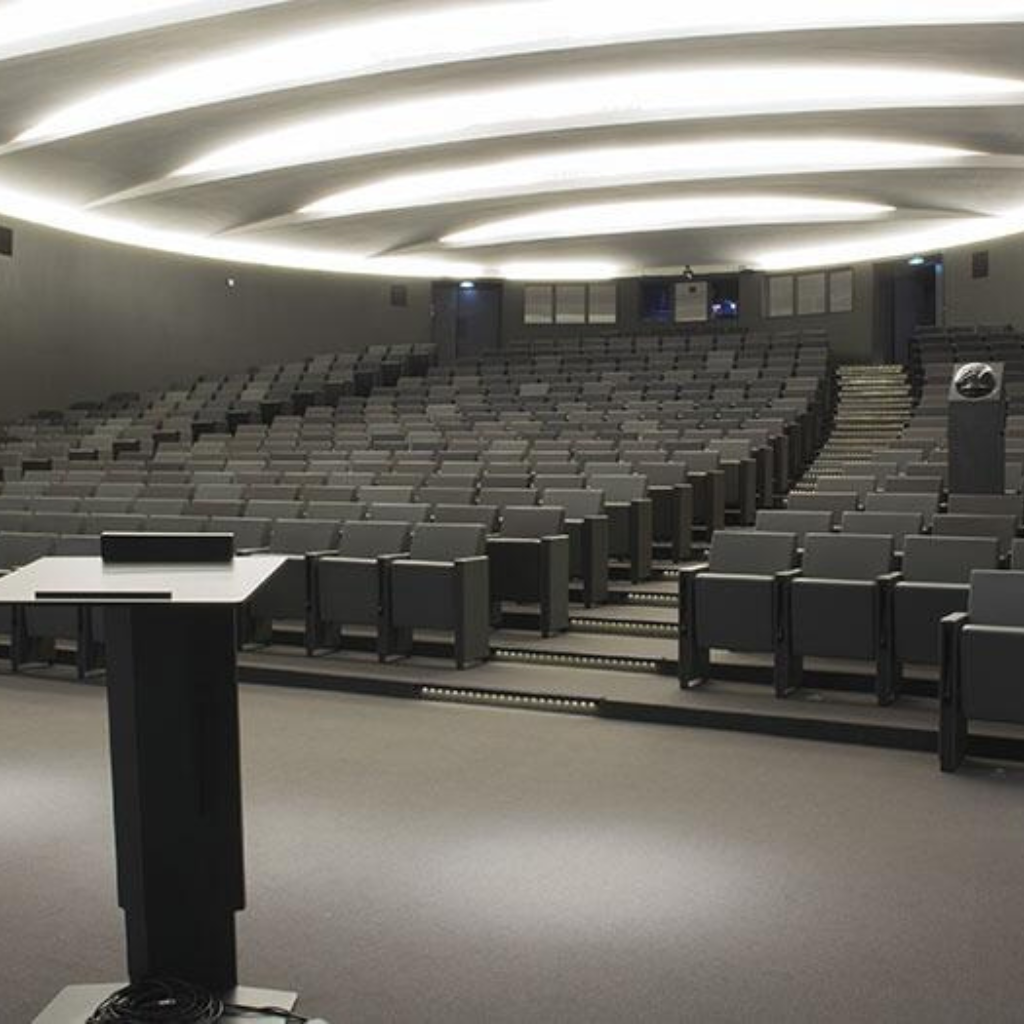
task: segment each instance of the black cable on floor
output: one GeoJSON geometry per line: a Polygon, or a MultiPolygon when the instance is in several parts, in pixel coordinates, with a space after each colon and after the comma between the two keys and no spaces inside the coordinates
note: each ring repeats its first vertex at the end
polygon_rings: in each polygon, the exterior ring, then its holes
{"type": "Polygon", "coordinates": [[[224,1006],[221,1000],[199,987],[173,979],[152,979],[127,986],[106,999],[89,1018],[86,1024],[218,1024],[223,1018],[224,1006]]]}

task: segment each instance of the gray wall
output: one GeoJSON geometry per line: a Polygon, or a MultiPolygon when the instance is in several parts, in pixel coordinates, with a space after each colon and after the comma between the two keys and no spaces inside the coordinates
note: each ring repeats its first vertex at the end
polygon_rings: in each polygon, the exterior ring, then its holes
{"type": "Polygon", "coordinates": [[[1024,238],[1019,237],[995,243],[951,251],[945,255],[945,321],[947,325],[1010,324],[1018,328],[1024,328],[1024,238]],[[972,280],[971,267],[972,252],[986,249],[990,254],[990,273],[986,279],[972,280]]]}
{"type": "Polygon", "coordinates": [[[427,342],[430,338],[430,282],[409,280],[406,308],[390,306],[390,280],[273,270],[161,255],[98,242],[15,223],[14,258],[0,257],[0,420],[113,392],[157,386],[207,373],[230,371],[263,362],[286,361],[321,352],[359,349],[371,343],[427,342]],[[228,276],[237,280],[234,290],[226,286],[228,276]]]}
{"type": "MultiPolygon", "coordinates": [[[[764,275],[759,273],[743,273],[740,280],[740,325],[754,331],[783,332],[801,329],[823,328],[828,331],[837,358],[851,362],[869,362],[875,354],[875,306],[874,271],[870,265],[855,268],[853,313],[768,319],[764,310],[765,292],[764,275]]],[[[548,325],[523,325],[524,284],[512,283],[505,286],[503,339],[581,334],[587,327],[548,325]]],[[[658,327],[641,322],[639,307],[639,280],[625,279],[618,282],[618,322],[613,329],[624,332],[654,332],[658,327]]],[[[595,334],[607,331],[608,327],[594,327],[595,334]]]]}

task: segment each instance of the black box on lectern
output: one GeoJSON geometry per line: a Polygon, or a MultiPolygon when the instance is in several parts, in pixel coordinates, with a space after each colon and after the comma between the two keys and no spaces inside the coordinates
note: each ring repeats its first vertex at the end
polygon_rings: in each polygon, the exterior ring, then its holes
{"type": "Polygon", "coordinates": [[[234,538],[232,534],[212,533],[152,533],[106,532],[101,535],[101,555],[104,562],[110,564],[123,563],[132,564],[229,563],[234,557],[234,538]]]}
{"type": "Polygon", "coordinates": [[[948,458],[948,485],[950,493],[977,494],[1001,494],[1005,492],[1006,454],[1005,436],[1007,408],[1004,380],[1004,363],[971,363],[956,366],[949,393],[948,458]]]}

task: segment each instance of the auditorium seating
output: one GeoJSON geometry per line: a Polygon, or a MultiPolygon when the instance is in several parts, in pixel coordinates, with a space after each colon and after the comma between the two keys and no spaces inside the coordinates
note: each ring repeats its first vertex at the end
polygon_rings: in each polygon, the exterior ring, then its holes
{"type": "Polygon", "coordinates": [[[680,681],[685,687],[706,680],[710,673],[710,652],[712,648],[774,655],[775,692],[782,697],[791,687],[791,666],[784,653],[790,648],[784,641],[784,579],[794,574],[797,562],[797,536],[793,533],[774,533],[733,530],[718,532],[712,541],[708,563],[684,568],[681,574],[680,592],[681,606],[685,611],[685,627],[680,636],[680,681]]]}
{"type": "MultiPolygon", "coordinates": [[[[726,524],[752,524],[757,505],[770,506],[790,487],[825,434],[831,400],[827,343],[822,333],[773,335],[737,332],[718,335],[586,336],[513,342],[499,352],[440,366],[431,348],[370,348],[206,378],[148,393],[126,393],[5,425],[0,433],[0,535],[34,532],[90,537],[102,530],[220,530],[232,533],[240,550],[280,549],[285,533],[303,536],[297,524],[331,523],[335,533],[352,522],[460,525],[483,523],[486,534],[504,531],[500,516],[511,508],[563,509],[573,590],[550,599],[561,610],[571,595],[590,606],[608,599],[611,579],[622,575],[635,584],[684,559],[726,524]]],[[[250,640],[272,640],[274,623],[306,620],[308,642],[312,597],[301,567],[311,536],[288,544],[289,568],[254,605],[250,640]]]]}
{"type": "Polygon", "coordinates": [[[794,685],[798,685],[804,658],[809,656],[874,661],[876,670],[876,693],[880,704],[890,703],[895,695],[892,644],[887,610],[896,578],[893,574],[893,541],[891,536],[844,534],[809,534],[805,539],[805,550],[801,573],[788,589],[789,600],[786,612],[787,661],[791,664],[794,685]]]}
{"type": "Polygon", "coordinates": [[[387,612],[389,604],[389,562],[404,555],[409,545],[410,526],[405,523],[353,521],[344,526],[335,553],[308,556],[311,604],[309,646],[314,651],[325,646],[336,648],[343,646],[345,627],[371,627],[375,630],[378,658],[384,662],[395,648],[395,639],[387,612]]]}
{"type": "Polygon", "coordinates": [[[957,771],[966,753],[969,724],[972,720],[1024,724],[1024,696],[1015,667],[1024,660],[1024,571],[976,571],[971,574],[968,610],[948,616],[943,620],[942,677],[940,691],[940,763],[944,772],[957,771]]]}

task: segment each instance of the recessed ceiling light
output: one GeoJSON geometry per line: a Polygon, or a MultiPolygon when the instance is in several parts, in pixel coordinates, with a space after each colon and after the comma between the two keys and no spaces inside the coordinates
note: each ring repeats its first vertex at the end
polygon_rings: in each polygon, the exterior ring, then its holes
{"type": "Polygon", "coordinates": [[[207,153],[175,171],[178,176],[230,176],[348,157],[483,139],[553,131],[648,122],[861,109],[930,108],[1024,101],[1024,81],[942,71],[900,70],[885,66],[799,65],[719,66],[699,71],[628,73],[542,80],[513,87],[442,94],[429,98],[370,106],[309,120],[250,136],[207,153]]]}
{"type": "Polygon", "coordinates": [[[497,245],[517,242],[616,234],[747,225],[844,221],[880,217],[895,211],[891,206],[864,202],[770,195],[766,196],[731,196],[646,200],[582,205],[549,210],[490,222],[450,234],[441,239],[443,245],[454,247],[497,245]]]}
{"type": "MultiPolygon", "coordinates": [[[[27,140],[61,137],[164,113],[287,88],[454,62],[640,42],[739,34],[877,26],[975,24],[1024,20],[1024,2],[1013,0],[837,0],[812,4],[805,0],[735,0],[728,4],[697,5],[673,0],[633,0],[629,3],[582,3],[578,0],[534,0],[520,3],[458,4],[435,10],[348,21],[267,44],[178,66],[124,82],[55,111],[20,137],[27,140]]],[[[89,23],[154,8],[232,7],[226,0],[223,4],[158,0],[20,0],[9,23],[30,35],[53,26],[57,10],[73,21],[89,23]]]]}
{"type": "Polygon", "coordinates": [[[0,10],[0,59],[125,34],[166,24],[203,19],[242,10],[281,4],[288,0],[144,0],[9,0],[0,10]]]}
{"type": "Polygon", "coordinates": [[[980,155],[976,152],[952,147],[856,138],[812,136],[808,137],[734,139],[727,141],[586,148],[538,156],[459,166],[441,170],[392,176],[331,194],[301,209],[302,215],[336,217],[498,198],[669,181],[685,181],[870,169],[915,168],[944,164],[980,155]]]}
{"type": "Polygon", "coordinates": [[[902,258],[923,252],[939,253],[952,248],[991,241],[1024,233],[1024,207],[995,216],[965,218],[941,225],[918,230],[877,233],[870,236],[765,253],[754,256],[749,262],[754,268],[771,271],[781,271],[902,258]]]}

